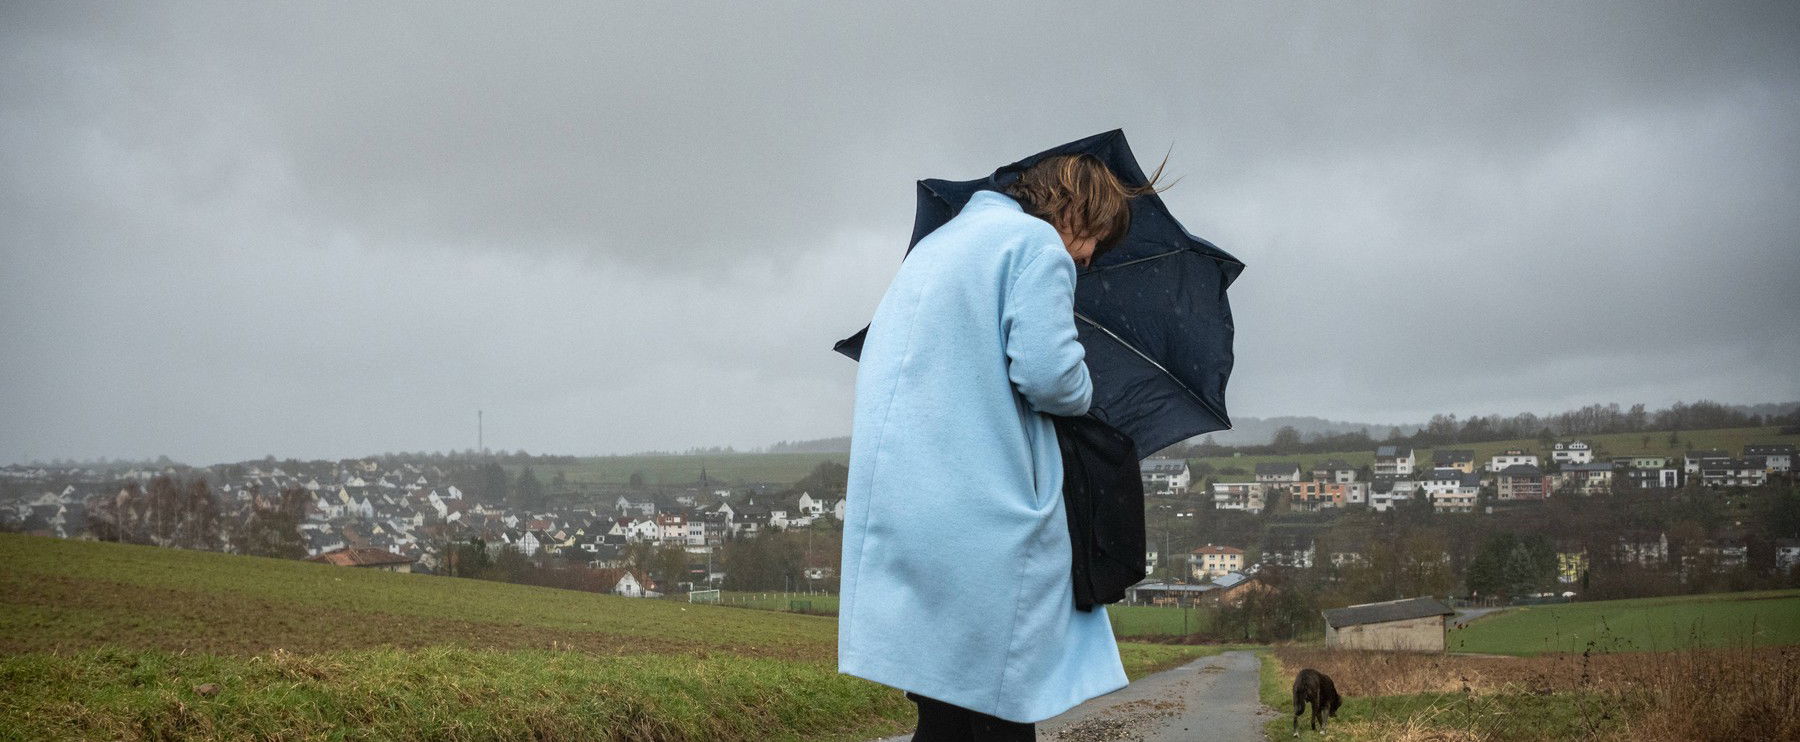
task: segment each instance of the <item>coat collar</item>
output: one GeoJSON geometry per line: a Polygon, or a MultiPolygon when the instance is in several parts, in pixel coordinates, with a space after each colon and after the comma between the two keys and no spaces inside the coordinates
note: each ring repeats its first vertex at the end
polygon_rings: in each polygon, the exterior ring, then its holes
{"type": "Polygon", "coordinates": [[[998,191],[986,189],[981,189],[971,195],[964,209],[979,206],[1000,206],[1017,211],[1023,212],[1022,206],[1014,199],[998,191]]]}

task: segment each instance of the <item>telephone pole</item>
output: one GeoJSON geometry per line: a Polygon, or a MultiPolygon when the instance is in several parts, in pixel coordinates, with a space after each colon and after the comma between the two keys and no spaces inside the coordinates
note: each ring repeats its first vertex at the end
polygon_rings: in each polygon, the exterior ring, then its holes
{"type": "Polygon", "coordinates": [[[478,455],[485,455],[485,447],[483,433],[483,411],[478,408],[478,455]]]}

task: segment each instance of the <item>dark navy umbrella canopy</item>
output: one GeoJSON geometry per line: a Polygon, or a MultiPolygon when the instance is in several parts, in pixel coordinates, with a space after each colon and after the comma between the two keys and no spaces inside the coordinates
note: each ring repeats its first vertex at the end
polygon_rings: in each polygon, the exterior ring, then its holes
{"type": "MultiPolygon", "coordinates": [[[[1120,243],[1078,274],[1075,301],[1076,325],[1095,388],[1090,414],[1131,436],[1142,457],[1190,437],[1231,427],[1223,394],[1233,363],[1233,324],[1226,290],[1245,266],[1212,243],[1188,233],[1155,193],[1132,199],[1130,229],[1120,243]]],[[[1119,129],[1058,146],[1003,167],[987,177],[970,181],[920,180],[915,224],[908,252],[924,237],[952,218],[977,190],[1000,190],[1017,179],[1020,172],[1048,156],[1083,153],[1094,154],[1130,186],[1148,181],[1119,129]]],[[[868,327],[834,345],[837,351],[858,359],[868,327]]]]}

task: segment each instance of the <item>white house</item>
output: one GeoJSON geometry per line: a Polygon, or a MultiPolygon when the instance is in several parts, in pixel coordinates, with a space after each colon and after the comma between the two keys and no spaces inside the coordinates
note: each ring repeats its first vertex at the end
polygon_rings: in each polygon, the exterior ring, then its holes
{"type": "Polygon", "coordinates": [[[1276,484],[1296,482],[1301,481],[1301,468],[1297,463],[1289,462],[1273,462],[1256,464],[1255,471],[1256,481],[1267,484],[1276,484]]]}
{"type": "Polygon", "coordinates": [[[1371,473],[1376,476],[1407,476],[1412,474],[1416,465],[1416,457],[1412,448],[1392,445],[1385,445],[1377,447],[1375,460],[1371,473]]]}
{"type": "Polygon", "coordinates": [[[1796,446],[1789,444],[1748,444],[1743,448],[1744,459],[1762,459],[1764,471],[1771,473],[1792,471],[1792,461],[1796,452],[1796,446]]]}
{"type": "Polygon", "coordinates": [[[814,516],[821,515],[824,511],[826,507],[826,503],[824,499],[820,498],[815,498],[807,492],[803,492],[797,502],[797,508],[801,513],[814,516]]]}
{"type": "Polygon", "coordinates": [[[1140,462],[1140,474],[1145,492],[1151,493],[1186,494],[1191,484],[1191,472],[1185,459],[1152,457],[1140,462]]]}
{"type": "Polygon", "coordinates": [[[543,542],[538,532],[526,531],[514,544],[521,554],[527,557],[534,557],[543,546],[543,542]]]}
{"type": "Polygon", "coordinates": [[[643,586],[632,572],[625,570],[615,583],[612,592],[618,595],[628,597],[644,597],[645,592],[643,586]]]}
{"type": "Polygon", "coordinates": [[[1265,507],[1265,484],[1257,482],[1217,482],[1212,485],[1214,506],[1218,510],[1239,510],[1251,513],[1260,513],[1265,507]]]}
{"type": "Polygon", "coordinates": [[[627,540],[635,541],[647,541],[654,542],[660,540],[661,534],[661,529],[654,519],[643,518],[634,520],[625,528],[627,540]]]}
{"type": "Polygon", "coordinates": [[[1539,458],[1534,454],[1530,454],[1520,449],[1509,449],[1503,453],[1492,457],[1488,465],[1488,471],[1493,472],[1500,472],[1512,466],[1521,465],[1539,467],[1539,458]]]}
{"type": "Polygon", "coordinates": [[[1587,442],[1579,440],[1565,442],[1561,441],[1554,443],[1551,455],[1554,462],[1565,464],[1584,464],[1591,463],[1593,459],[1593,453],[1590,446],[1587,442]]]}

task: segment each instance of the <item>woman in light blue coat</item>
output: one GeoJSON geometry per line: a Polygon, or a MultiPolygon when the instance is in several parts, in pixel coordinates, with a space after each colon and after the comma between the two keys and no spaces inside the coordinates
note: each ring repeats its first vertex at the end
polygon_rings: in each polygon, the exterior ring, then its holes
{"type": "Polygon", "coordinates": [[[1105,608],[1075,610],[1070,573],[1071,548],[1062,498],[1062,465],[1051,415],[1078,416],[1088,410],[1093,389],[1073,319],[1075,272],[1125,233],[1129,198],[1148,189],[1129,189],[1091,155],[1053,157],[1025,171],[1006,191],[978,190],[959,214],[915,244],[879,303],[862,348],[858,369],[845,515],[839,624],[839,671],[905,690],[921,707],[920,741],[943,725],[980,723],[1029,740],[1033,724],[1127,684],[1105,608]]]}

